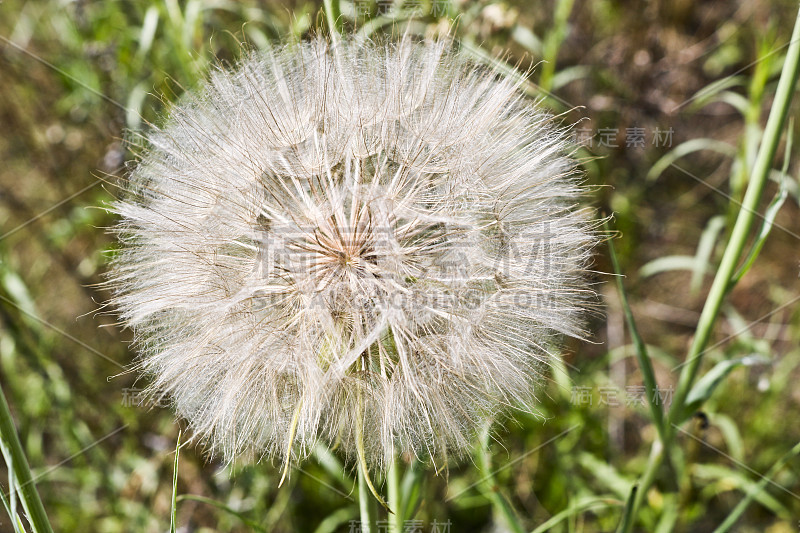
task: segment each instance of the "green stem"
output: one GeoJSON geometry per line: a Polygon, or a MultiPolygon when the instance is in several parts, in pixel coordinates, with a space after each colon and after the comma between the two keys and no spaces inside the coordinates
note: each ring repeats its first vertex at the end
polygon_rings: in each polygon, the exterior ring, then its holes
{"type": "Polygon", "coordinates": [[[629,519],[624,522],[624,527],[620,529],[620,533],[630,533],[636,518],[639,509],[646,498],[650,487],[654,482],[660,468],[664,455],[664,447],[660,440],[656,440],[651,447],[651,451],[645,471],[640,480],[637,489],[629,515],[629,519]]]}
{"type": "Polygon", "coordinates": [[[654,443],[645,473],[641,479],[631,514],[635,518],[648,491],[655,479],[666,449],[670,448],[675,436],[675,427],[683,421],[686,399],[697,375],[704,352],[712,333],[713,326],[718,315],[724,298],[731,288],[737,265],[740,260],[754,220],[754,215],[762,196],[781,135],[800,68],[800,9],[795,22],[789,47],[763,137],[752,171],[751,178],[733,229],[704,306],[692,344],[688,353],[686,363],[682,370],[671,408],[668,414],[664,443],[654,443]]]}
{"type": "Polygon", "coordinates": [[[402,533],[404,528],[404,517],[400,483],[400,462],[396,453],[393,457],[388,473],[388,503],[390,508],[394,510],[394,514],[389,514],[389,519],[390,533],[402,533]]]}
{"type": "MultiPolygon", "coordinates": [[[[660,398],[660,393],[658,389],[654,371],[645,343],[640,335],[630,307],[622,281],[622,276],[612,238],[608,242],[610,259],[613,267],[620,296],[620,301],[624,314],[635,348],[637,358],[645,386],[648,403],[660,438],[664,441],[665,435],[665,428],[664,419],[660,398]]],[[[604,227],[608,233],[607,222],[604,222],[604,227]]]]}
{"type": "Polygon", "coordinates": [[[13,472],[22,504],[28,519],[35,533],[52,533],[52,529],[37,491],[23,448],[19,439],[9,407],[1,387],[0,388],[0,443],[9,471],[13,472]]]}
{"type": "Polygon", "coordinates": [[[765,129],[763,138],[754,164],[750,181],[733,229],[699,320],[695,336],[687,357],[687,361],[681,373],[669,417],[671,423],[678,424],[682,422],[684,403],[698,372],[704,351],[712,333],[714,323],[718,315],[724,298],[731,288],[731,283],[752,227],[758,205],[763,193],[782,132],[797,79],[800,66],[800,10],[797,17],[771,111],[765,129]]]}
{"type": "Polygon", "coordinates": [[[481,436],[481,449],[477,455],[479,468],[485,495],[490,501],[493,507],[495,514],[500,516],[505,523],[508,529],[513,533],[524,533],[524,530],[518,519],[516,514],[510,504],[502,494],[491,470],[491,454],[489,448],[489,437],[490,425],[487,424],[481,436]]]}
{"type": "Polygon", "coordinates": [[[325,15],[332,41],[335,42],[341,31],[341,12],[339,2],[339,0],[324,0],[323,2],[325,15]]]}
{"type": "Polygon", "coordinates": [[[540,77],[540,86],[547,91],[551,90],[559,50],[563,42],[567,35],[567,28],[569,16],[573,8],[574,0],[560,0],[556,4],[552,28],[545,39],[544,45],[543,56],[544,61],[540,77]]]}
{"type": "Polygon", "coordinates": [[[361,529],[362,533],[377,533],[376,519],[377,511],[377,501],[373,495],[367,477],[368,474],[365,472],[361,462],[359,462],[358,473],[358,484],[359,502],[361,521],[361,529]]]}

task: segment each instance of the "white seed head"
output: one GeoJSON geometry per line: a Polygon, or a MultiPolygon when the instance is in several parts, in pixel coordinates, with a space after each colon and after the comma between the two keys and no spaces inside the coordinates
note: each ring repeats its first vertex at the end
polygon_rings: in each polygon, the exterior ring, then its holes
{"type": "Polygon", "coordinates": [[[122,219],[116,230],[123,245],[109,279],[122,320],[134,331],[142,369],[152,380],[151,390],[166,396],[212,453],[225,457],[301,459],[319,439],[355,458],[358,449],[371,467],[383,468],[394,453],[411,453],[436,461],[464,454],[482,423],[510,407],[534,408],[534,386],[560,335],[581,335],[580,314],[590,293],[583,278],[595,236],[575,204],[580,189],[563,130],[521,94],[516,84],[493,70],[475,65],[449,41],[415,42],[407,38],[391,43],[315,40],[249,56],[233,72],[216,71],[205,85],[172,109],[164,127],[148,135],[148,145],[128,179],[128,196],[113,206],[122,219]]]}

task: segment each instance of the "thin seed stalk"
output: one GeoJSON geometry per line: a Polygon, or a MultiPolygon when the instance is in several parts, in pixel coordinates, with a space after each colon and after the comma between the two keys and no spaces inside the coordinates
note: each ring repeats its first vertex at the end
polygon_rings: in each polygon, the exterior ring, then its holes
{"type": "Polygon", "coordinates": [[[21,501],[30,523],[35,533],[49,533],[53,532],[36,487],[7,402],[1,387],[0,388],[0,443],[10,471],[13,471],[21,501]]]}

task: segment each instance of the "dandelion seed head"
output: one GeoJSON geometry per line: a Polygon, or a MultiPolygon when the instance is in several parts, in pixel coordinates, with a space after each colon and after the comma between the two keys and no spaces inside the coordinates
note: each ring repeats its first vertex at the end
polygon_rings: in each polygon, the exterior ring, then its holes
{"type": "Polygon", "coordinates": [[[360,448],[371,467],[383,468],[396,452],[438,461],[465,454],[482,423],[511,407],[533,408],[535,387],[561,335],[581,336],[581,312],[590,294],[583,279],[594,237],[584,213],[574,207],[581,190],[565,136],[548,115],[522,96],[514,82],[472,62],[446,41],[415,42],[406,38],[393,43],[342,41],[333,46],[323,38],[249,56],[231,71],[217,70],[200,90],[185,96],[171,111],[163,128],[152,131],[127,184],[128,194],[113,206],[122,219],[116,229],[122,246],[109,278],[122,321],[134,331],[141,369],[214,454],[227,459],[302,458],[319,439],[354,458],[360,448]]]}

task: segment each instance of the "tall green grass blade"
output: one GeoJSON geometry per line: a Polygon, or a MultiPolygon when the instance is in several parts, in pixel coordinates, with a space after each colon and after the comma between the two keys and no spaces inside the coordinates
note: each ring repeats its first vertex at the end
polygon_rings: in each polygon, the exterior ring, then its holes
{"type": "Polygon", "coordinates": [[[582,65],[578,65],[562,69],[553,75],[551,90],[555,91],[565,86],[574,81],[586,78],[592,73],[592,69],[582,65]]]}
{"type": "Polygon", "coordinates": [[[626,502],[622,518],[617,529],[617,533],[624,533],[630,531],[635,520],[634,509],[638,491],[640,490],[638,484],[634,484],[631,488],[630,493],[626,502]]]}
{"type": "Polygon", "coordinates": [[[543,47],[542,41],[534,34],[532,30],[519,24],[514,26],[511,33],[511,39],[524,48],[534,56],[541,56],[543,47]]]}
{"type": "Polygon", "coordinates": [[[698,151],[708,150],[716,152],[729,157],[735,157],[737,153],[736,148],[728,143],[709,138],[701,138],[686,141],[680,144],[662,156],[651,168],[644,179],[648,182],[653,182],[668,168],[676,161],[685,156],[698,151]]]}
{"type": "Polygon", "coordinates": [[[401,500],[403,501],[402,516],[410,519],[415,516],[418,506],[421,502],[421,484],[424,471],[415,458],[406,470],[400,487],[401,495],[401,500]]]}
{"type": "Polygon", "coordinates": [[[173,482],[171,502],[170,521],[170,533],[176,533],[177,525],[177,489],[178,475],[179,459],[181,435],[179,430],[175,451],[175,456],[173,466],[173,482]]]}
{"type": "Polygon", "coordinates": [[[390,533],[403,533],[405,516],[403,514],[404,505],[402,495],[400,477],[401,471],[400,458],[394,453],[388,472],[388,504],[395,511],[395,515],[390,515],[389,520],[389,529],[390,533]]]}
{"type": "Polygon", "coordinates": [[[481,480],[481,485],[483,494],[491,503],[495,513],[505,524],[506,528],[513,533],[523,533],[524,530],[513,508],[500,491],[491,468],[490,449],[489,444],[490,428],[490,424],[486,424],[485,428],[482,431],[480,441],[480,447],[477,454],[477,463],[481,480]]]}
{"type": "Polygon", "coordinates": [[[736,87],[741,87],[745,85],[745,78],[741,76],[729,76],[713,82],[697,91],[690,99],[692,102],[689,109],[694,110],[699,109],[714,101],[715,96],[728,89],[736,87]]]}
{"type": "Polygon", "coordinates": [[[744,461],[744,456],[745,448],[743,439],[736,423],[731,417],[720,413],[707,413],[710,420],[710,424],[722,434],[728,454],[736,460],[742,462],[744,461]]]}
{"type": "Polygon", "coordinates": [[[337,37],[342,31],[341,20],[341,9],[339,0],[323,0],[324,12],[331,38],[331,39],[335,41],[337,37]]]}
{"type": "Polygon", "coordinates": [[[159,20],[159,10],[155,5],[151,5],[146,11],[139,35],[139,47],[137,51],[137,55],[144,56],[149,52],[153,43],[159,20]]]}
{"type": "Polygon", "coordinates": [[[38,493],[22,446],[4,394],[0,386],[0,445],[9,470],[14,472],[19,497],[26,514],[26,517],[35,533],[52,533],[52,529],[38,493]]]}
{"type": "Polygon", "coordinates": [[[645,278],[664,272],[685,270],[690,271],[694,271],[696,267],[696,256],[684,255],[671,255],[657,258],[648,262],[641,267],[639,271],[640,277],[645,278]]]}
{"type": "Polygon", "coordinates": [[[555,7],[552,25],[550,30],[545,38],[543,45],[543,58],[545,62],[542,65],[542,69],[540,79],[540,84],[544,90],[549,91],[553,89],[553,78],[555,71],[558,54],[562,44],[567,35],[568,20],[574,4],[574,0],[557,0],[555,7]]]}
{"type": "MultiPolygon", "coordinates": [[[[14,533],[24,533],[25,531],[24,525],[15,510],[16,504],[15,502],[10,502],[4,492],[0,489],[0,501],[2,501],[4,508],[11,519],[11,522],[14,528],[14,533]]],[[[13,493],[13,488],[9,490],[13,493]]],[[[12,475],[10,471],[8,475],[12,475]]]]}
{"type": "Polygon", "coordinates": [[[358,516],[357,510],[351,506],[347,506],[332,513],[322,520],[313,533],[335,533],[342,526],[357,516],[358,516]]]}
{"type": "Polygon", "coordinates": [[[376,521],[377,511],[377,499],[373,496],[376,492],[364,471],[363,465],[359,461],[358,472],[358,498],[359,502],[361,533],[378,533],[376,521]]]}
{"type": "Polygon", "coordinates": [[[677,495],[665,495],[663,508],[659,519],[654,529],[654,533],[672,533],[675,529],[675,524],[677,523],[680,513],[678,499],[677,495]]]}
{"type": "MultiPolygon", "coordinates": [[[[762,197],[788,112],[800,69],[800,12],[799,8],[773,104],[756,158],[749,183],[719,267],[704,305],[686,361],[681,373],[668,417],[671,422],[684,416],[686,399],[691,390],[724,298],[732,287],[731,283],[754,221],[754,214],[762,197]]],[[[676,431],[671,427],[662,447],[655,443],[644,475],[641,482],[641,490],[644,494],[656,479],[656,474],[663,459],[663,446],[671,446],[676,431]]],[[[633,515],[637,514],[643,499],[640,495],[634,500],[633,515]]]]}
{"type": "Polygon", "coordinates": [[[774,100],[745,195],[730,237],[701,314],[694,339],[687,355],[687,363],[682,369],[669,418],[672,422],[683,415],[686,398],[691,389],[703,358],[702,355],[711,335],[724,298],[732,287],[731,283],[752,227],[757,209],[763,193],[788,113],[800,69],[800,12],[799,10],[774,100]]]}
{"type": "Polygon", "coordinates": [[[725,217],[720,215],[710,219],[701,235],[697,248],[695,256],[695,263],[690,282],[690,294],[695,295],[700,288],[710,264],[717,240],[720,234],[725,227],[725,217]]]}
{"type": "Polygon", "coordinates": [[[748,112],[750,103],[748,99],[740,94],[732,91],[722,91],[714,101],[725,103],[737,110],[744,117],[748,112]]]}
{"type": "Polygon", "coordinates": [[[759,483],[751,479],[749,475],[730,467],[717,464],[697,464],[692,467],[692,473],[698,483],[704,487],[704,491],[709,495],[716,495],[722,492],[735,490],[740,491],[754,500],[777,517],[784,519],[792,519],[792,512],[779,499],[763,488],[759,488],[759,483]]]}
{"type": "Polygon", "coordinates": [[[634,484],[631,480],[627,478],[611,465],[607,461],[598,459],[595,455],[587,452],[581,452],[578,457],[578,463],[588,472],[595,477],[596,482],[612,492],[618,497],[624,499],[630,492],[631,488],[634,484]]]}
{"type": "Polygon", "coordinates": [[[332,479],[340,482],[343,488],[349,492],[354,489],[356,482],[345,470],[342,463],[328,447],[320,443],[314,445],[313,454],[317,462],[328,475],[332,479]]]}
{"type": "MultiPolygon", "coordinates": [[[[633,340],[639,366],[643,377],[648,402],[654,423],[662,440],[665,432],[664,421],[664,415],[660,401],[660,396],[652,364],[645,344],[638,331],[622,280],[623,278],[612,239],[608,239],[609,254],[614,272],[622,308],[629,331],[633,340]]],[[[604,221],[604,227],[608,232],[608,224],[604,221]]]]}
{"type": "Polygon", "coordinates": [[[732,283],[735,284],[744,276],[754,263],[765,243],[771,231],[778,213],[783,205],[788,195],[787,181],[785,175],[788,168],[789,158],[791,151],[793,134],[791,126],[788,130],[784,162],[784,166],[780,176],[779,189],[775,196],[765,211],[760,229],[756,237],[746,258],[732,279],[732,283]]]}

